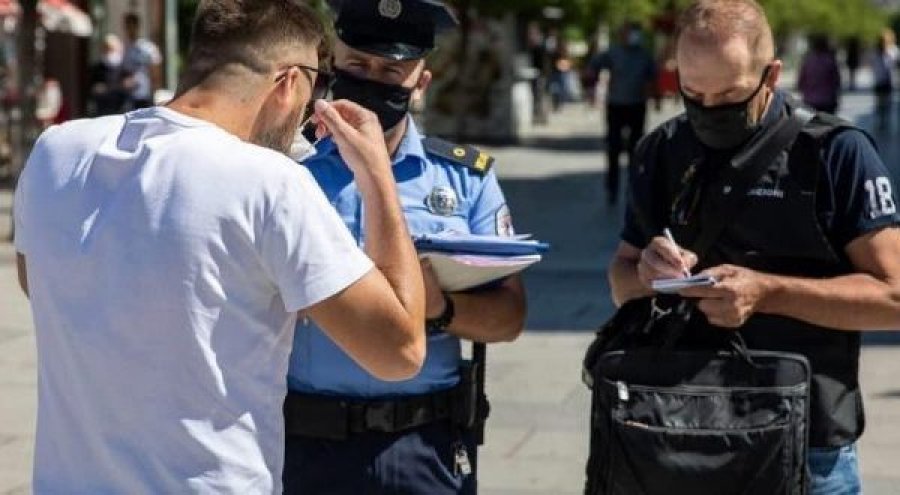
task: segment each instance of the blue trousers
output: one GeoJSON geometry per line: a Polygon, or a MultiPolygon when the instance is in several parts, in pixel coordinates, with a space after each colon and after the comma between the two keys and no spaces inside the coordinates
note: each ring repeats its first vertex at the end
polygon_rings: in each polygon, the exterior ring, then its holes
{"type": "Polygon", "coordinates": [[[285,495],[473,495],[477,494],[476,469],[476,448],[470,434],[460,432],[444,421],[399,433],[383,433],[371,432],[353,435],[349,439],[340,441],[294,436],[287,436],[283,477],[285,495]],[[456,456],[460,448],[465,450],[472,468],[471,474],[464,475],[456,464],[456,456]]]}
{"type": "Polygon", "coordinates": [[[810,449],[807,459],[812,476],[809,495],[858,495],[862,493],[860,480],[856,445],[852,444],[841,448],[831,449],[810,449]]]}

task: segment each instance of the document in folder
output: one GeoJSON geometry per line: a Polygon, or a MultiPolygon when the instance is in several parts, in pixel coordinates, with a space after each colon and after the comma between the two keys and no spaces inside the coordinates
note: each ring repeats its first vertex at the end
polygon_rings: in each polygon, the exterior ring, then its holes
{"type": "Polygon", "coordinates": [[[456,254],[488,255],[499,256],[522,256],[542,253],[549,248],[547,244],[525,238],[527,236],[507,237],[455,233],[453,232],[443,232],[435,234],[428,234],[417,236],[414,240],[416,248],[421,252],[442,252],[456,254]]]}
{"type": "Polygon", "coordinates": [[[465,290],[481,286],[494,281],[499,280],[519,272],[541,260],[541,255],[537,254],[518,256],[500,256],[478,255],[455,254],[440,252],[422,252],[419,257],[430,261],[442,290],[452,292],[465,290]]]}

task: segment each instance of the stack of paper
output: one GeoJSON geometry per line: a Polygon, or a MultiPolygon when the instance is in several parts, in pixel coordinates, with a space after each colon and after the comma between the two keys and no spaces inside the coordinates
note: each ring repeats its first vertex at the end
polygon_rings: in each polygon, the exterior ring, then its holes
{"type": "Polygon", "coordinates": [[[527,238],[530,236],[503,237],[443,232],[436,234],[427,234],[414,238],[415,244],[420,254],[420,258],[430,260],[442,290],[452,292],[474,288],[512,275],[536,263],[542,259],[541,253],[548,249],[549,245],[527,238]]]}

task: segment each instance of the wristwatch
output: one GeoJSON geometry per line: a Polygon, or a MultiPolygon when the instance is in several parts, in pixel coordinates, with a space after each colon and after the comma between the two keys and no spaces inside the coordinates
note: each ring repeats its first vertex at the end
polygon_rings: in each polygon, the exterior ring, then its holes
{"type": "Polygon", "coordinates": [[[443,295],[445,302],[445,309],[440,315],[434,318],[430,318],[426,320],[426,328],[431,331],[445,331],[451,323],[455,315],[455,307],[452,299],[445,292],[443,295]]]}

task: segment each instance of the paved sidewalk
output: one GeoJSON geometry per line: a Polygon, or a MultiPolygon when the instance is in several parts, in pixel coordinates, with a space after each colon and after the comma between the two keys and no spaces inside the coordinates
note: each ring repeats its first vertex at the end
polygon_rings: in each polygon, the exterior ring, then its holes
{"type": "MultiPolygon", "coordinates": [[[[622,209],[606,207],[602,184],[605,170],[600,113],[575,105],[553,118],[552,125],[533,134],[524,146],[489,149],[498,159],[498,168],[520,232],[531,232],[555,245],[547,260],[527,273],[530,311],[527,333],[516,343],[493,346],[489,354],[488,388],[494,407],[486,436],[487,444],[480,454],[482,495],[572,495],[581,493],[587,445],[588,392],[580,382],[580,361],[593,329],[611,313],[605,267],[617,240],[622,209]]],[[[13,248],[0,240],[0,464],[0,495],[28,493],[35,412],[35,348],[29,308],[16,286],[13,248]]],[[[860,445],[866,495],[900,495],[900,383],[900,339],[890,335],[865,348],[861,373],[868,414],[869,427],[860,445]]],[[[871,104],[867,95],[849,95],[845,100],[848,117],[865,123],[871,104]]],[[[12,197],[9,191],[0,191],[0,239],[8,232],[7,216],[12,197]]],[[[900,138],[882,145],[896,171],[900,154],[900,138]]],[[[652,114],[654,123],[678,110],[673,104],[662,114],[652,114]]]]}

